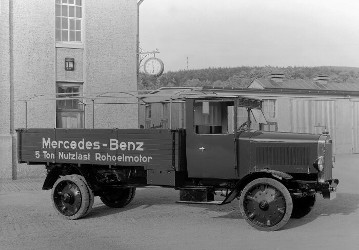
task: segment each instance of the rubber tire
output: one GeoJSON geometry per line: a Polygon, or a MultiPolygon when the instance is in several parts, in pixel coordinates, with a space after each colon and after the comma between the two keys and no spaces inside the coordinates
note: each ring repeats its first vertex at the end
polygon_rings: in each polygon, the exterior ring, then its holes
{"type": "Polygon", "coordinates": [[[81,176],[76,174],[72,174],[74,175],[69,175],[61,176],[55,183],[52,189],[51,197],[52,201],[52,204],[55,209],[56,212],[62,217],[71,220],[75,220],[81,218],[85,216],[91,211],[94,201],[94,195],[92,191],[89,187],[84,177],[81,176]],[[57,187],[63,183],[61,182],[71,182],[77,186],[80,192],[81,198],[81,204],[78,210],[75,214],[71,215],[70,216],[63,213],[61,211],[57,205],[56,202],[57,197],[56,192],[57,187]]]}
{"type": "Polygon", "coordinates": [[[90,202],[88,210],[82,217],[84,217],[88,215],[91,211],[94,203],[94,193],[83,176],[79,175],[78,174],[79,178],[81,178],[83,180],[87,187],[90,195],[89,200],[90,198],[90,202]]]}
{"type": "Polygon", "coordinates": [[[136,190],[135,186],[130,188],[118,189],[106,192],[108,193],[106,194],[100,195],[100,198],[103,203],[107,206],[113,208],[122,208],[128,205],[133,199],[135,195],[136,190]]]}
{"type": "Polygon", "coordinates": [[[316,195],[314,193],[313,195],[309,195],[304,197],[297,198],[299,197],[292,197],[293,203],[293,209],[292,213],[291,218],[299,219],[305,216],[310,213],[315,203],[316,199],[316,195]]]}
{"type": "Polygon", "coordinates": [[[280,182],[274,179],[270,178],[258,178],[248,183],[242,191],[240,197],[240,206],[239,204],[240,211],[243,217],[247,222],[249,224],[253,227],[261,231],[275,231],[280,229],[287,224],[291,216],[293,208],[293,204],[291,196],[287,188],[280,182]],[[285,211],[283,216],[278,223],[274,224],[276,225],[268,226],[257,223],[250,218],[245,210],[245,201],[249,191],[256,186],[263,185],[263,184],[270,186],[278,191],[283,197],[285,201],[285,211]]]}

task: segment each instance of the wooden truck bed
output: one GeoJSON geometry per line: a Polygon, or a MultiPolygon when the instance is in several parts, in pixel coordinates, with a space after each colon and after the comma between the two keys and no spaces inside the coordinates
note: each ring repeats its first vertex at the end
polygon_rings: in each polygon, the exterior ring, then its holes
{"type": "Polygon", "coordinates": [[[98,165],[121,166],[140,166],[147,170],[149,176],[154,176],[158,173],[162,173],[175,174],[176,171],[183,171],[185,166],[180,156],[183,150],[182,131],[176,131],[163,129],[74,129],[18,129],[18,159],[19,163],[38,164],[65,163],[80,165],[98,165]]]}

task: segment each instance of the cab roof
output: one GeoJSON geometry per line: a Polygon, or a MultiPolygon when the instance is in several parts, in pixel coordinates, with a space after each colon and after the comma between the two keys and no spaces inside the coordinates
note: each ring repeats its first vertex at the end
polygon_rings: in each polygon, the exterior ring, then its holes
{"type": "Polygon", "coordinates": [[[208,91],[203,91],[201,87],[181,87],[177,88],[169,87],[164,87],[145,95],[141,98],[146,104],[153,103],[180,102],[183,102],[187,99],[192,99],[204,101],[233,101],[238,100],[239,106],[254,108],[261,108],[261,99],[251,97],[240,94],[232,94],[208,91]]]}

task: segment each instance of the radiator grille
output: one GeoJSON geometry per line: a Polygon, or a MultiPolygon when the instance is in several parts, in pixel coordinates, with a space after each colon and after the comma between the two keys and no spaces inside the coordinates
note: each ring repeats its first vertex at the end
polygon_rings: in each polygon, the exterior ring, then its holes
{"type": "Polygon", "coordinates": [[[332,144],[330,141],[328,144],[328,141],[325,145],[324,163],[324,176],[325,180],[329,180],[332,179],[332,170],[333,166],[332,153],[332,144]]]}
{"type": "Polygon", "coordinates": [[[287,147],[257,147],[256,154],[256,159],[257,165],[288,165],[286,166],[293,165],[309,165],[309,147],[291,147],[285,146],[287,147]]]}

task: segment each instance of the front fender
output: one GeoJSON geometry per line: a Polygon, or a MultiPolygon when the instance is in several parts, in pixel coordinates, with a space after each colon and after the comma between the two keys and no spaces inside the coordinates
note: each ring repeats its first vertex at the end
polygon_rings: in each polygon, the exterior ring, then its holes
{"type": "Polygon", "coordinates": [[[289,180],[294,178],[290,175],[286,173],[280,171],[274,170],[264,169],[259,171],[261,173],[268,173],[270,174],[277,179],[281,180],[284,179],[289,180]]]}
{"type": "Polygon", "coordinates": [[[289,180],[294,178],[290,175],[286,173],[280,171],[274,170],[264,169],[253,173],[248,174],[237,182],[235,187],[223,201],[220,205],[228,204],[228,203],[232,202],[235,198],[239,196],[241,191],[247,184],[255,179],[260,178],[267,177],[274,178],[280,181],[284,180],[282,179],[289,180]]]}

